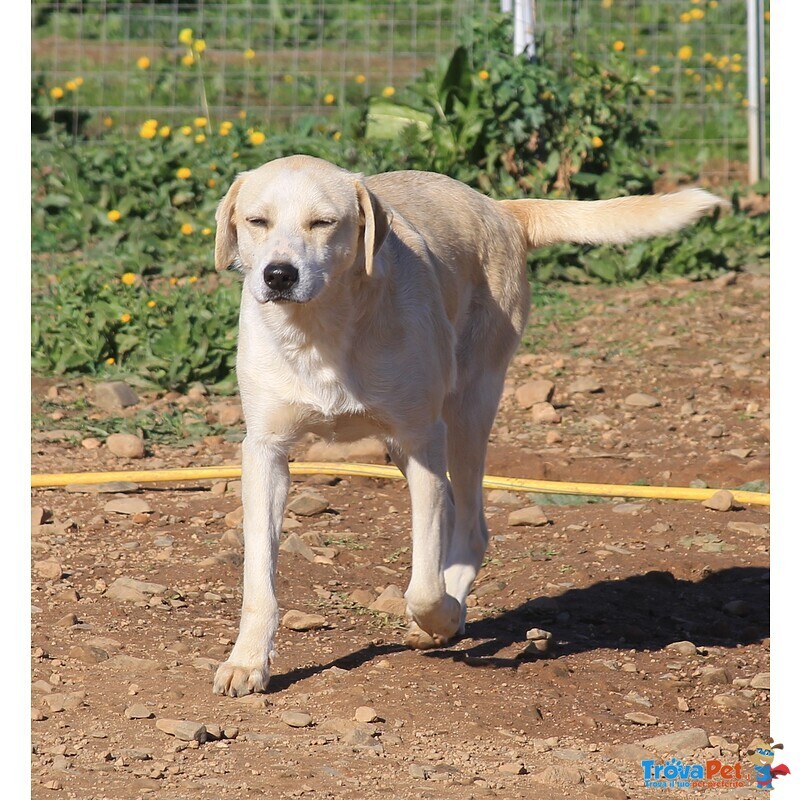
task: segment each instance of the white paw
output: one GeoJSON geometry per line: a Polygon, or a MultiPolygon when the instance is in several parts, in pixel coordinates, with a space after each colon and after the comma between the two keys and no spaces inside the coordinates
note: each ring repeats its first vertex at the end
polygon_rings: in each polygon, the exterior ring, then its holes
{"type": "Polygon", "coordinates": [[[407,645],[417,649],[428,649],[441,646],[445,644],[462,629],[463,613],[461,606],[455,598],[446,594],[436,605],[423,607],[409,603],[409,612],[412,618],[412,622],[405,640],[407,645]]]}
{"type": "Polygon", "coordinates": [[[213,690],[214,694],[227,695],[233,697],[241,697],[253,693],[265,692],[270,676],[269,663],[254,665],[239,665],[229,660],[219,665],[214,679],[213,690]]]}

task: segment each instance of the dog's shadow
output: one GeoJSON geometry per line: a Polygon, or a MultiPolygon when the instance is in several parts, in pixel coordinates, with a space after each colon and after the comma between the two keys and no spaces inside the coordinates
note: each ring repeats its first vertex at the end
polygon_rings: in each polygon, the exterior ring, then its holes
{"type": "MultiPolygon", "coordinates": [[[[765,567],[732,567],[708,574],[698,582],[676,579],[670,572],[654,571],[617,580],[605,580],[584,588],[574,588],[557,595],[542,596],[467,625],[465,636],[451,647],[425,651],[427,657],[459,661],[471,666],[516,669],[528,656],[523,654],[527,629],[541,627],[551,632],[555,643],[549,656],[555,658],[597,650],[627,650],[656,651],[673,642],[689,640],[699,647],[733,647],[759,642],[769,635],[769,569],[765,567]]],[[[405,649],[400,643],[369,646],[347,654],[327,664],[310,666],[273,676],[269,691],[279,691],[333,666],[350,670],[379,657],[405,649]]]]}

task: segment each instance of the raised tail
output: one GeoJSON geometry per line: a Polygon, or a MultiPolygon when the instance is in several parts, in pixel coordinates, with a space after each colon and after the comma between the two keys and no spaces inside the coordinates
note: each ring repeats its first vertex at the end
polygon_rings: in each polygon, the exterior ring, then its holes
{"type": "Polygon", "coordinates": [[[536,199],[498,201],[518,220],[526,234],[529,249],[559,243],[594,244],[623,244],[639,239],[671,233],[695,221],[702,215],[719,206],[726,205],[726,201],[701,189],[689,189],[668,194],[631,196],[599,201],[577,201],[536,199]]]}

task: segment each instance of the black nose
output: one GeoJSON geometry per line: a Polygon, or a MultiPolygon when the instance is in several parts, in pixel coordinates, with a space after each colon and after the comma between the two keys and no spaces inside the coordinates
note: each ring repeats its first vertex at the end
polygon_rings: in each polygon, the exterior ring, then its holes
{"type": "Polygon", "coordinates": [[[278,292],[283,292],[289,289],[297,282],[299,275],[298,270],[292,265],[288,263],[271,263],[264,269],[264,279],[267,286],[271,289],[278,292]]]}

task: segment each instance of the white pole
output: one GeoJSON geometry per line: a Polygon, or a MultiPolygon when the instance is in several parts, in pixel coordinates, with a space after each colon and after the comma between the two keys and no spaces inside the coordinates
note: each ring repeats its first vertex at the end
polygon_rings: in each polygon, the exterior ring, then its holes
{"type": "Polygon", "coordinates": [[[764,63],[764,13],[763,0],[747,0],[747,25],[748,115],[749,182],[753,184],[765,178],[765,92],[763,79],[765,74],[764,63]]]}
{"type": "Polygon", "coordinates": [[[518,55],[527,51],[528,59],[533,60],[535,56],[535,39],[534,35],[535,23],[535,0],[514,0],[514,54],[518,55]]]}
{"type": "Polygon", "coordinates": [[[513,9],[513,0],[500,0],[501,13],[511,13],[513,9]]]}

